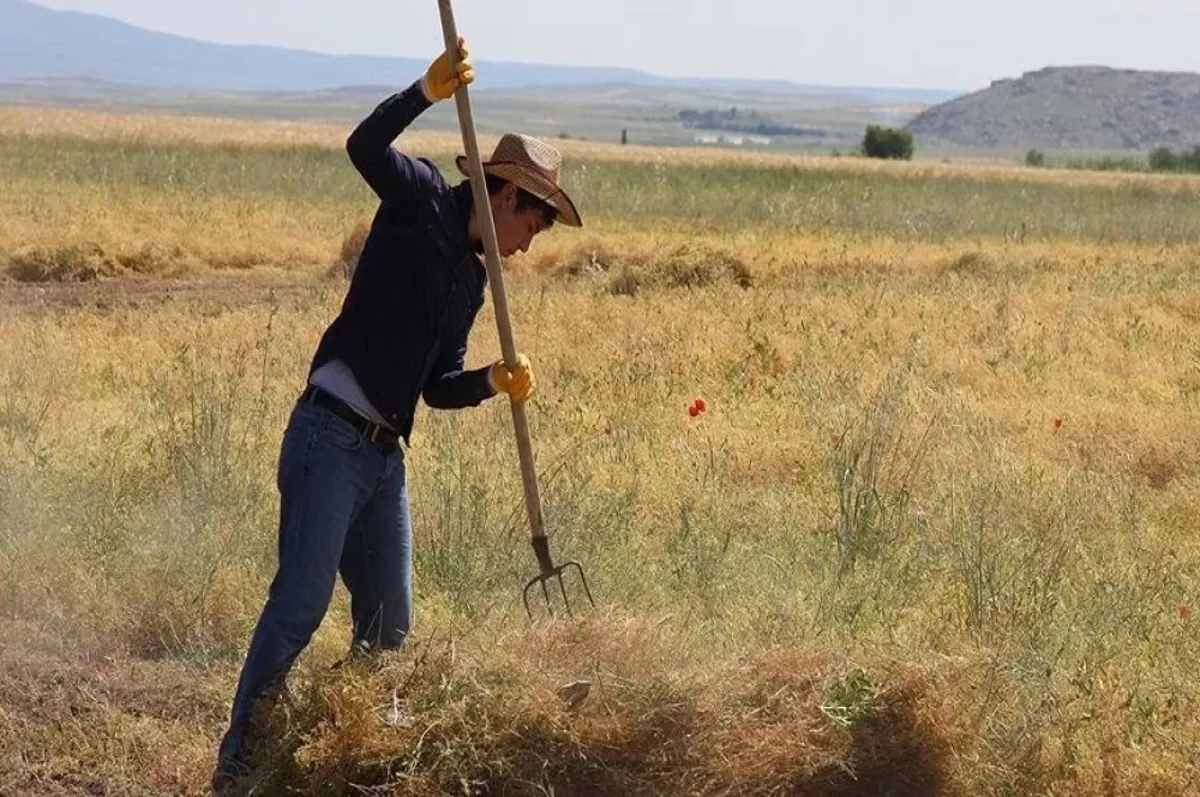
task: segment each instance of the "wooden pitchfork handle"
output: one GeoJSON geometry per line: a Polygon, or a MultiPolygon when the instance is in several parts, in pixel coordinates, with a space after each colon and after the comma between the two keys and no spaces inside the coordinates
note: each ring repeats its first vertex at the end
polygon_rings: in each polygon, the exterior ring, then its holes
{"type": "MultiPolygon", "coordinates": [[[[458,115],[469,166],[469,172],[475,208],[484,245],[486,266],[490,282],[503,357],[510,371],[517,366],[517,354],[509,314],[496,232],[479,151],[467,87],[462,85],[455,93],[458,115]]],[[[523,483],[526,507],[531,529],[531,539],[543,576],[553,573],[556,569],[549,552],[530,433],[524,405],[510,397],[523,483]]],[[[458,65],[459,40],[450,0],[438,0],[445,43],[453,75],[458,65]]]]}

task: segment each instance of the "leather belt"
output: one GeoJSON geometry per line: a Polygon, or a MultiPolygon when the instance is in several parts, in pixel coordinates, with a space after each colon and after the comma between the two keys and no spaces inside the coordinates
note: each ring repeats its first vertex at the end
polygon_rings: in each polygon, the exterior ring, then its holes
{"type": "Polygon", "coordinates": [[[310,384],[300,396],[300,403],[312,403],[330,411],[350,424],[371,443],[385,443],[389,445],[398,445],[399,437],[397,433],[386,427],[375,423],[365,418],[342,400],[322,389],[310,384]]]}

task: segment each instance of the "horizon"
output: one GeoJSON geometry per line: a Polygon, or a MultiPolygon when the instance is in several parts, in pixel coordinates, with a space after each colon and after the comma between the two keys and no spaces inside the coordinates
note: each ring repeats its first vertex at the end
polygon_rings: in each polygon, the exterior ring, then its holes
{"type": "MultiPolygon", "coordinates": [[[[1184,40],[1190,19],[1200,29],[1200,8],[1178,0],[1108,0],[1098,5],[1072,0],[1016,0],[1000,13],[990,8],[963,10],[947,0],[915,0],[912,12],[895,19],[885,0],[857,0],[805,20],[783,0],[744,0],[741,15],[731,16],[714,0],[641,0],[636,5],[648,22],[682,7],[690,11],[670,46],[639,46],[645,37],[656,39],[651,25],[628,26],[622,10],[635,6],[633,0],[612,0],[601,7],[576,8],[556,16],[526,0],[511,0],[506,6],[462,0],[454,5],[457,27],[470,42],[475,60],[549,66],[627,69],[666,79],[781,81],[799,85],[970,93],[1002,80],[1051,67],[1102,67],[1143,71],[1200,73],[1200,56],[1184,40]],[[1039,12],[1046,25],[1025,32],[1024,49],[1003,47],[989,54],[1003,33],[982,35],[985,31],[1003,31],[1023,9],[1039,12]],[[812,46],[797,51],[789,69],[779,66],[783,57],[769,44],[796,34],[801,22],[812,46]],[[619,58],[596,57],[624,35],[619,58]],[[867,9],[876,15],[869,24],[841,18],[867,9]],[[1071,24],[1073,35],[1046,43],[1047,34],[1071,24]],[[1160,11],[1170,11],[1171,25],[1163,36],[1160,11]],[[789,9],[779,16],[752,13],[765,9],[789,9]],[[766,65],[762,69],[744,66],[754,58],[766,65]],[[715,50],[726,54],[719,60],[706,57],[715,50]],[[887,64],[890,78],[880,73],[879,63],[887,64]],[[532,18],[532,26],[517,23],[532,18]]],[[[309,8],[303,16],[279,0],[259,0],[251,6],[228,0],[212,0],[203,7],[169,8],[150,0],[26,0],[47,8],[100,15],[148,30],[220,44],[268,46],[331,55],[427,59],[435,56],[441,45],[440,19],[433,5],[418,16],[375,0],[344,0],[337,9],[309,8]]]]}

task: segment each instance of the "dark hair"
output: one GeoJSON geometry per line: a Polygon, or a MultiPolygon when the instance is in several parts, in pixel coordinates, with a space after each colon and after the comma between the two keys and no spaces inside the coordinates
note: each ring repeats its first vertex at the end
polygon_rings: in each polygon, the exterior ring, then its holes
{"type": "MultiPolygon", "coordinates": [[[[523,212],[529,210],[537,210],[541,212],[543,225],[543,229],[548,229],[553,225],[558,213],[557,209],[522,188],[517,187],[516,212],[523,212]]],[[[489,173],[484,173],[488,195],[492,196],[499,192],[510,182],[506,179],[489,173]]]]}

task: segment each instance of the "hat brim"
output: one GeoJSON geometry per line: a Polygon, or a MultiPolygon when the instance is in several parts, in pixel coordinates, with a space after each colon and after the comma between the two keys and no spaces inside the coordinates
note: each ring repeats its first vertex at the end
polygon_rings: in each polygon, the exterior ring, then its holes
{"type": "MultiPolygon", "coordinates": [[[[557,212],[556,220],[564,225],[574,227],[582,227],[582,222],[578,211],[573,202],[563,189],[540,173],[516,163],[484,161],[482,165],[485,173],[501,177],[555,208],[557,212]]],[[[470,176],[466,155],[456,157],[456,167],[466,176],[470,176]]]]}

